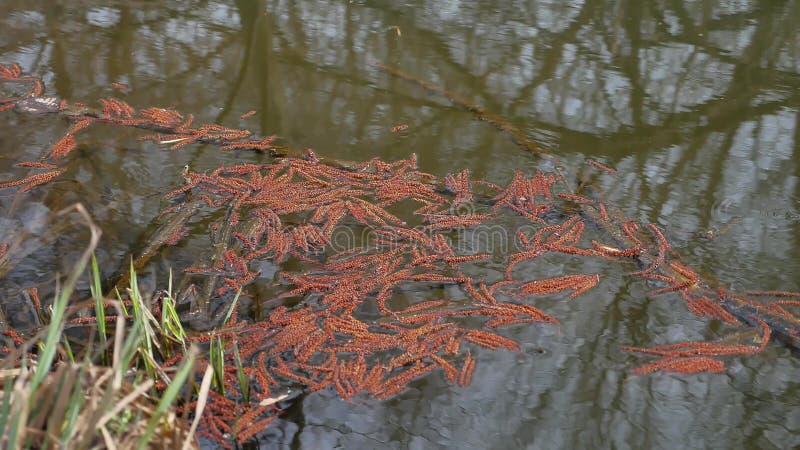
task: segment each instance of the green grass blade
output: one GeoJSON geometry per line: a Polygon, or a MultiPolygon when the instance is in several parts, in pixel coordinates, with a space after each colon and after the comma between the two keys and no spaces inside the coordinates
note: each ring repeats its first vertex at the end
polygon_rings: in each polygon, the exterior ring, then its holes
{"type": "Polygon", "coordinates": [[[67,305],[78,279],[84,272],[91,256],[97,245],[101,232],[99,228],[94,224],[85,208],[81,204],[77,204],[58,213],[63,214],[74,209],[87,221],[91,234],[91,239],[89,245],[75,264],[58,295],[56,296],[43,350],[40,356],[29,387],[31,392],[35,392],[37,388],[44,378],[50,371],[56,352],[57,344],[60,340],[66,319],[65,314],[67,305]]]}
{"type": "MultiPolygon", "coordinates": [[[[21,402],[16,402],[11,411],[11,419],[7,441],[9,450],[21,447],[20,439],[23,437],[20,433],[27,422],[28,416],[28,402],[23,401],[21,402]]],[[[26,380],[31,380],[28,373],[26,365],[23,361],[19,377],[14,382],[13,390],[22,398],[29,398],[33,397],[34,390],[30,388],[30,383],[26,380]]]]}
{"type": "Polygon", "coordinates": [[[63,342],[67,356],[70,362],[71,363],[75,363],[75,358],[70,345],[68,337],[65,334],[63,337],[63,342]]]}
{"type": "Polygon", "coordinates": [[[13,383],[12,376],[5,379],[5,384],[3,392],[3,400],[2,405],[0,408],[0,435],[7,435],[6,425],[8,424],[8,420],[10,412],[10,403],[12,391],[13,383]]]}
{"type": "Polygon", "coordinates": [[[161,326],[167,335],[180,342],[184,350],[186,349],[186,334],[181,322],[179,315],[176,308],[176,301],[172,294],[172,271],[170,268],[169,275],[168,288],[162,302],[162,309],[161,326]]]}
{"type": "Polygon", "coordinates": [[[149,421],[144,434],[140,440],[137,447],[140,450],[144,449],[148,445],[155,430],[162,417],[167,410],[179,396],[180,392],[186,384],[189,377],[193,370],[195,360],[197,352],[193,346],[188,353],[186,359],[167,388],[158,404],[154,414],[149,421]]]}
{"type": "Polygon", "coordinates": [[[241,287],[237,292],[229,308],[224,321],[222,325],[227,325],[229,321],[232,316],[232,314],[236,307],[242,291],[241,287]]]}
{"type": "Polygon", "coordinates": [[[84,405],[86,399],[83,390],[83,378],[86,372],[87,363],[83,363],[80,367],[75,384],[69,398],[64,426],[62,431],[61,444],[68,448],[68,444],[71,440],[74,434],[74,428],[80,413],[84,405]]]}
{"type": "Polygon", "coordinates": [[[144,348],[139,350],[143,353],[142,361],[148,374],[153,380],[157,379],[156,368],[152,362],[156,360],[153,350],[154,346],[158,346],[156,334],[152,327],[153,324],[159,325],[145,304],[138,286],[138,279],[132,262],[131,260],[130,271],[130,285],[129,292],[131,300],[133,313],[133,320],[134,324],[138,325],[142,333],[140,346],[144,348]]]}
{"type": "Polygon", "coordinates": [[[125,304],[117,288],[115,286],[114,291],[116,296],[122,310],[123,315],[125,316],[129,316],[129,313],[125,304]]]}
{"type": "Polygon", "coordinates": [[[224,353],[222,340],[221,338],[211,339],[209,353],[209,361],[214,370],[214,380],[218,390],[221,395],[225,396],[224,371],[224,353]]]}
{"type": "Polygon", "coordinates": [[[238,349],[238,345],[234,341],[234,357],[237,370],[237,376],[241,393],[242,393],[242,398],[245,404],[249,403],[249,383],[246,376],[238,349]]]}
{"type": "Polygon", "coordinates": [[[100,340],[100,348],[103,349],[102,356],[103,363],[107,363],[106,340],[106,333],[105,310],[104,301],[102,291],[99,267],[97,260],[93,253],[91,261],[91,275],[92,283],[90,284],[91,294],[93,298],[95,306],[95,314],[100,340]]]}
{"type": "Polygon", "coordinates": [[[119,362],[120,363],[119,372],[123,374],[127,372],[130,364],[133,360],[135,355],[138,350],[142,332],[140,323],[134,321],[132,328],[128,329],[128,334],[123,345],[119,362]]]}

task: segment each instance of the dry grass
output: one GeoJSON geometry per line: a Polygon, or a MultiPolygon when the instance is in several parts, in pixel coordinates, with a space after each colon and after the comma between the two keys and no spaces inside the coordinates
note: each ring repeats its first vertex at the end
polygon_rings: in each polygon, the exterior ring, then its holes
{"type": "MultiPolygon", "coordinates": [[[[86,249],[58,290],[49,314],[49,324],[26,342],[17,342],[16,347],[7,353],[0,364],[0,445],[4,448],[64,448],[79,449],[102,448],[197,448],[195,433],[197,422],[189,424],[186,418],[177,414],[175,406],[180,396],[199,396],[194,417],[200,417],[210,383],[211,373],[207,371],[199,390],[194,388],[194,364],[198,351],[190,346],[180,366],[164,369],[155,362],[151,347],[154,334],[146,316],[134,314],[133,324],[126,323],[121,304],[116,304],[120,312],[110,340],[101,339],[101,347],[90,345],[82,350],[82,359],[77,362],[63,331],[70,315],[69,305],[77,279],[83,275],[99,240],[100,232],[81,205],[74,205],[60,214],[77,213],[86,223],[92,235],[86,249]],[[166,389],[155,389],[155,379],[162,381],[166,389]],[[104,360],[102,366],[93,361],[104,360]]],[[[90,276],[93,286],[99,286],[99,275],[94,262],[90,276]]],[[[133,273],[132,291],[137,291],[133,273]]],[[[102,325],[101,329],[104,339],[107,331],[102,325]]],[[[103,305],[102,297],[95,305],[103,305]]]]}

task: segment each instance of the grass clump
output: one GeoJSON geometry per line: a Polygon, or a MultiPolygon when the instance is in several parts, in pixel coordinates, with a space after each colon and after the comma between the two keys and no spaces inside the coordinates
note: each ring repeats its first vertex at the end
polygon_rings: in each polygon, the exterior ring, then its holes
{"type": "Polygon", "coordinates": [[[141,448],[153,446],[163,448],[196,448],[195,432],[205,401],[197,401],[194,423],[190,425],[176,410],[179,397],[196,394],[202,399],[206,397],[210,382],[204,379],[198,391],[191,388],[198,349],[186,345],[184,333],[174,309],[174,302],[168,293],[160,323],[152,314],[139,293],[135,273],[131,273],[130,292],[133,316],[130,323],[122,302],[109,302],[102,297],[98,266],[93,254],[101,233],[81,205],[75,205],[60,214],[77,213],[83,218],[91,232],[90,243],[56,292],[47,324],[29,340],[23,341],[11,329],[5,332],[16,339],[16,347],[8,351],[0,364],[0,447],[5,448],[141,448]],[[90,285],[97,326],[91,331],[99,333],[99,339],[89,339],[77,361],[64,329],[76,307],[68,307],[77,282],[91,262],[90,285]],[[184,351],[181,364],[173,368],[162,368],[153,350],[166,340],[179,343],[184,351]],[[118,311],[116,318],[105,315],[109,304],[118,311]]]}

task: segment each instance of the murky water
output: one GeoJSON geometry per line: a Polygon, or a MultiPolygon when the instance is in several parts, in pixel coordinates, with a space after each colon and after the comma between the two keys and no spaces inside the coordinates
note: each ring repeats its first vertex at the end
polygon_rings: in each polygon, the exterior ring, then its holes
{"type": "MultiPolygon", "coordinates": [[[[533,171],[539,163],[499,131],[443,98],[377,70],[377,63],[395,66],[458,94],[509,120],[553,155],[572,174],[591,156],[619,169],[618,177],[598,182],[610,200],[635,218],[659,224],[689,265],[735,289],[800,290],[800,154],[800,2],[746,1],[661,2],[657,1],[531,2],[427,1],[405,2],[358,1],[114,2],[6,1],[0,7],[0,63],[19,62],[26,71],[45,77],[47,92],[83,103],[114,94],[135,106],[168,106],[194,113],[197,121],[247,128],[261,135],[280,134],[292,146],[343,159],[401,159],[416,151],[422,169],[440,175],[470,167],[474,176],[505,184],[517,168],[533,171]],[[132,87],[127,95],[113,89],[112,81],[132,87]],[[391,127],[407,123],[407,131],[392,133],[391,127]],[[239,116],[253,109],[257,114],[245,120],[239,116]]],[[[527,326],[505,332],[523,344],[523,354],[482,351],[471,387],[450,388],[439,373],[413,383],[411,390],[387,402],[364,400],[348,403],[325,391],[304,397],[283,418],[265,447],[342,448],[787,448],[800,445],[800,361],[786,349],[774,344],[760,355],[730,359],[727,373],[716,375],[629,377],[629,369],[642,360],[621,350],[620,345],[650,345],[723,336],[731,330],[692,316],[675,296],[648,297],[650,287],[623,277],[623,272],[599,263],[591,268],[604,274],[603,284],[589,294],[570,301],[541,301],[541,306],[560,320],[563,327],[527,326]]],[[[81,249],[81,236],[48,233],[47,213],[81,199],[105,230],[100,256],[108,276],[127,257],[163,204],[160,196],[178,185],[184,164],[200,171],[236,161],[265,161],[265,156],[226,154],[199,145],[172,152],[136,140],[136,131],[98,128],[87,134],[69,162],[71,176],[19,199],[9,190],[0,192],[2,238],[24,230],[36,237],[29,255],[3,287],[6,313],[14,320],[20,288],[49,283],[81,249]]],[[[38,159],[69,125],[64,121],[7,112],[0,115],[0,179],[20,176],[14,162],[38,159]]],[[[203,249],[190,243],[166,253],[159,267],[186,264],[203,249]]]]}

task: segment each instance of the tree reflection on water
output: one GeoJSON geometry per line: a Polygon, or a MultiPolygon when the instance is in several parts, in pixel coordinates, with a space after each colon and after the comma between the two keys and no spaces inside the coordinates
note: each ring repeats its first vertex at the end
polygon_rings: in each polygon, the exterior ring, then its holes
{"type": "MultiPolygon", "coordinates": [[[[523,1],[483,2],[190,1],[173,3],[80,1],[63,4],[10,0],[0,5],[0,54],[4,63],[19,62],[27,72],[44,76],[48,93],[81,101],[115,94],[134,106],[164,105],[195,113],[199,120],[283,136],[290,144],[342,159],[401,159],[416,151],[423,169],[441,175],[470,167],[476,177],[507,183],[517,167],[534,169],[538,163],[498,131],[444,100],[375,69],[377,64],[390,64],[466,97],[515,124],[572,170],[590,156],[617,168],[617,178],[593,181],[632,217],[668,228],[671,240],[684,246],[687,262],[738,288],[799,290],[800,264],[797,143],[800,102],[800,10],[798,2],[523,1]],[[726,230],[707,241],[695,237],[708,230],[726,230]],[[132,87],[128,95],[110,88],[114,82],[132,87]],[[400,134],[390,130],[401,123],[409,126],[400,134]],[[239,117],[252,109],[258,113],[247,120],[239,117]]],[[[275,432],[278,441],[312,447],[536,447],[721,447],[798,445],[796,359],[775,345],[761,358],[744,359],[722,376],[627,378],[628,359],[618,344],[649,345],[648,335],[672,340],[715,337],[719,326],[694,319],[668,299],[648,299],[646,286],[635,286],[620,276],[604,299],[552,305],[563,326],[560,334],[520,328],[514,339],[548,351],[543,355],[483,354],[470,389],[447,388],[434,377],[420,381],[416,390],[386,403],[348,404],[325,392],[306,397],[275,432]]],[[[104,150],[81,155],[80,189],[106,207],[92,211],[115,239],[103,244],[108,255],[125,254],[158,208],[159,193],[169,192],[187,162],[195,171],[258,156],[211,154],[198,145],[174,154],[145,152],[146,147],[125,148],[99,132],[91,145],[104,150]]],[[[0,123],[0,172],[7,175],[16,161],[35,160],[60,132],[18,116],[0,123]],[[11,142],[31,143],[23,148],[7,149],[11,142]]],[[[54,210],[71,199],[63,190],[38,200],[54,210]]],[[[40,267],[59,268],[58,252],[41,256],[40,267]]],[[[0,203],[4,212],[14,199],[2,197],[0,203]]]]}

